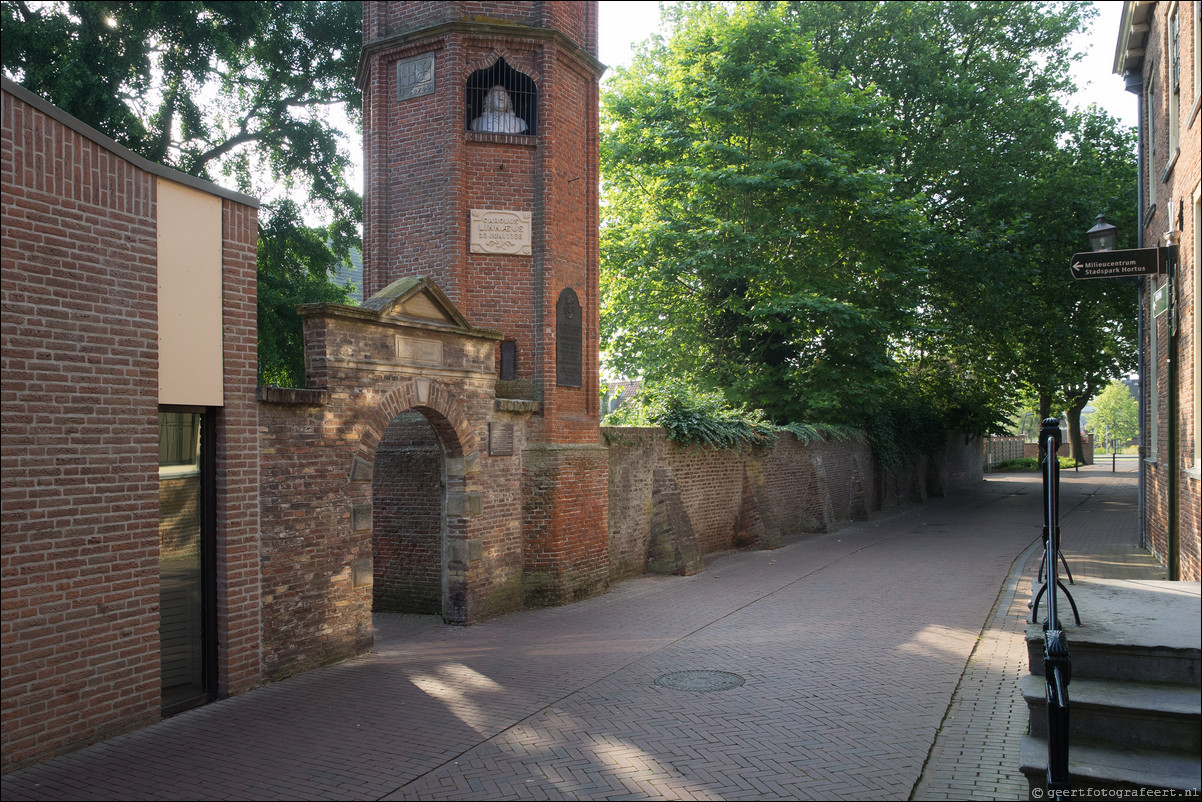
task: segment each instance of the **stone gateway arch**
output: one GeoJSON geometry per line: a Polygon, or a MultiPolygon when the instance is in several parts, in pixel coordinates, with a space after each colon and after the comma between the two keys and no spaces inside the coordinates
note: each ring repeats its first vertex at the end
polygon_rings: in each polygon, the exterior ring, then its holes
{"type": "Polygon", "coordinates": [[[596,3],[535,2],[491,5],[483,17],[475,3],[388,2],[364,4],[364,51],[359,72],[365,119],[364,305],[357,307],[324,304],[303,307],[308,390],[261,390],[263,577],[266,677],[283,676],[371,648],[371,611],[433,613],[460,625],[525,606],[567,603],[603,592],[609,587],[608,454],[601,442],[598,383],[598,80],[596,3]],[[480,123],[487,114],[506,114],[506,125],[480,123]]]}

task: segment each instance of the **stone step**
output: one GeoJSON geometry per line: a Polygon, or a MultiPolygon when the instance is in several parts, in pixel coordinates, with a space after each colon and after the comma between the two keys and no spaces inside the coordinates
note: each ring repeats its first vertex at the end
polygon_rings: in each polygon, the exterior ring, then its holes
{"type": "MultiPolygon", "coordinates": [[[[1070,745],[1069,756],[1070,784],[1074,791],[1085,789],[1099,789],[1133,791],[1144,789],[1142,796],[1152,796],[1147,792],[1166,791],[1184,796],[1187,792],[1197,796],[1202,763],[1198,757],[1171,753],[1090,745],[1070,745]]],[[[1045,740],[1026,734],[1021,741],[1020,767],[1032,790],[1041,789],[1039,796],[1032,792],[1031,799],[1046,798],[1042,791],[1046,786],[1047,758],[1047,744],[1045,740]]]]}
{"type": "MultiPolygon", "coordinates": [[[[1127,642],[1111,642],[1093,639],[1080,628],[1068,627],[1066,633],[1074,678],[1110,679],[1192,686],[1197,686],[1202,676],[1202,650],[1187,647],[1161,646],[1127,642]]],[[[1026,632],[1030,671],[1034,675],[1043,676],[1044,648],[1044,637],[1041,627],[1036,624],[1028,624],[1026,632]]]]}
{"type": "MultiPolygon", "coordinates": [[[[1197,757],[1202,754],[1202,691],[1199,687],[1080,678],[1076,676],[1074,660],[1074,676],[1068,687],[1070,739],[1070,750],[1076,743],[1113,744],[1139,749],[1153,749],[1180,753],[1197,757]]],[[[1047,722],[1045,678],[1026,674],[1022,679],[1022,691],[1030,712],[1030,735],[1046,738],[1047,722]]]]}
{"type": "MultiPolygon", "coordinates": [[[[1174,582],[1151,580],[1122,580],[1090,578],[1067,586],[1081,614],[1081,624],[1077,626],[1063,592],[1058,594],[1058,613],[1068,644],[1074,678],[1120,679],[1197,686],[1202,678],[1202,587],[1196,582],[1174,582]]],[[[1026,626],[1030,671],[1040,676],[1043,672],[1043,633],[1039,622],[1026,626]]],[[[1038,610],[1040,621],[1047,614],[1046,597],[1038,610]]]]}

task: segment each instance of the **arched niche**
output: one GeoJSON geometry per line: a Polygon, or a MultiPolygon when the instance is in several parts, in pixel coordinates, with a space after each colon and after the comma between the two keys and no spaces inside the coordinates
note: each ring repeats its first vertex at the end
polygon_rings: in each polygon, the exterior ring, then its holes
{"type": "Polygon", "coordinates": [[[537,131],[538,108],[536,84],[532,78],[509,66],[503,57],[490,66],[474,71],[468,76],[465,86],[465,130],[489,133],[535,135],[537,131]],[[496,102],[502,92],[508,108],[502,109],[496,108],[496,102]]]}

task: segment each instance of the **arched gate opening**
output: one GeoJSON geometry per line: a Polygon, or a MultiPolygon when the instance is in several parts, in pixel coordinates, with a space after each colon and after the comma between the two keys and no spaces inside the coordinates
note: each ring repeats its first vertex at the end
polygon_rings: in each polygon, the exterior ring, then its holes
{"type": "Polygon", "coordinates": [[[460,521],[447,515],[447,495],[462,492],[463,476],[447,472],[447,457],[459,452],[456,442],[444,443],[442,438],[455,436],[439,412],[426,408],[413,408],[401,412],[387,425],[375,454],[372,481],[373,612],[436,615],[453,620],[448,608],[447,533],[461,526],[460,521]]]}

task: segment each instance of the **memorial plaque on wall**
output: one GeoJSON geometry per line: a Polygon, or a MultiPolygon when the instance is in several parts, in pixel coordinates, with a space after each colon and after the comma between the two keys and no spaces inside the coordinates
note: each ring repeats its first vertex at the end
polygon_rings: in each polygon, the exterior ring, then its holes
{"type": "Polygon", "coordinates": [[[476,254],[531,255],[531,212],[471,209],[470,214],[470,252],[476,254]]]}
{"type": "Polygon", "coordinates": [[[557,386],[582,387],[582,310],[575,292],[570,288],[565,288],[560,294],[556,307],[556,348],[557,386]]]}
{"type": "Polygon", "coordinates": [[[510,422],[489,422],[489,456],[508,456],[514,454],[514,424],[510,422]]]}
{"type": "Polygon", "coordinates": [[[434,69],[435,57],[432,53],[398,61],[397,66],[397,100],[401,101],[433,93],[435,88],[434,79],[434,69]]]}
{"type": "Polygon", "coordinates": [[[443,361],[443,350],[442,343],[436,340],[427,341],[398,335],[394,338],[397,361],[427,365],[441,365],[443,361]]]}

